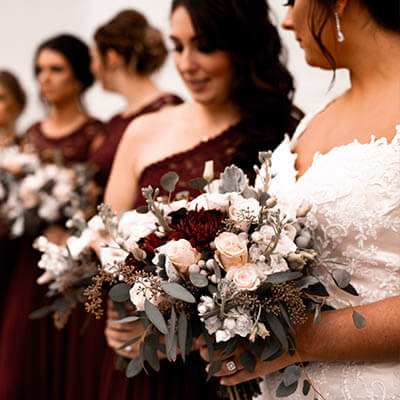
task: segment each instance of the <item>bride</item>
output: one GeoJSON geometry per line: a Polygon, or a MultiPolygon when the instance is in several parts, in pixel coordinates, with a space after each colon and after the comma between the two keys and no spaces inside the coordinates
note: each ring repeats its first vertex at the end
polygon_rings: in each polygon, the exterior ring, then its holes
{"type": "MultiPolygon", "coordinates": [[[[304,119],[291,140],[286,139],[275,152],[273,161],[278,168],[277,182],[282,189],[280,193],[283,198],[288,191],[292,197],[307,198],[314,205],[307,222],[314,230],[314,241],[320,253],[351,273],[353,284],[359,293],[358,297],[341,295],[331,303],[337,310],[323,312],[321,324],[313,326],[311,318],[307,324],[296,329],[297,355],[305,362],[311,362],[304,368],[313,386],[307,397],[302,394],[304,377],[300,378],[297,390],[288,399],[306,399],[323,398],[330,400],[399,399],[400,393],[400,154],[400,26],[399,0],[289,0],[287,13],[282,24],[285,29],[292,30],[304,51],[307,64],[326,69],[347,68],[350,72],[351,88],[304,119]],[[348,300],[366,320],[365,328],[357,330],[354,326],[348,300]],[[279,176],[279,167],[282,163],[290,166],[291,174],[279,176]]],[[[297,361],[287,353],[275,361],[258,363],[254,372],[250,373],[242,368],[238,359],[234,357],[236,370],[229,372],[225,366],[215,375],[222,376],[222,384],[231,385],[259,376],[269,375],[265,378],[264,399],[276,399],[276,389],[283,376],[277,371],[297,361]]],[[[201,353],[206,359],[206,350],[201,353]]]]}

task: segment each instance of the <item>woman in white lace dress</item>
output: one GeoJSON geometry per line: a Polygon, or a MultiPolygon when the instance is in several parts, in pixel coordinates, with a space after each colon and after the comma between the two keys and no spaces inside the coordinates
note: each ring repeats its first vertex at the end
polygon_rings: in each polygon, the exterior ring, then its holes
{"type": "MultiPolygon", "coordinates": [[[[287,139],[275,150],[273,163],[278,173],[275,184],[279,195],[289,201],[308,198],[314,207],[308,217],[308,225],[313,228],[315,244],[323,256],[337,263],[334,268],[343,268],[350,272],[359,297],[342,295],[330,302],[337,310],[323,312],[321,324],[313,326],[311,318],[307,324],[296,329],[297,351],[303,361],[310,362],[305,369],[313,385],[324,397],[320,397],[312,388],[307,396],[302,393],[304,376],[300,378],[297,389],[289,399],[366,400],[400,400],[400,107],[400,0],[289,0],[287,13],[282,26],[293,31],[304,51],[307,64],[326,69],[349,68],[352,87],[342,95],[319,108],[317,112],[305,118],[292,139],[287,139]],[[347,299],[367,321],[364,329],[355,329],[352,319],[352,312],[347,299]]],[[[229,385],[266,374],[263,399],[276,399],[275,391],[283,377],[278,371],[298,360],[287,353],[274,361],[258,363],[254,372],[249,373],[241,367],[239,359],[233,357],[238,369],[228,373],[226,366],[216,375],[223,376],[222,382],[229,385]]]]}

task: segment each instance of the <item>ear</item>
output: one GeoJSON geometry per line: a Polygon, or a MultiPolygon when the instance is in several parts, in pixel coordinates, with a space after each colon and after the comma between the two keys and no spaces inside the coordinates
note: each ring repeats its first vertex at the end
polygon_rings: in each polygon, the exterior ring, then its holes
{"type": "Polygon", "coordinates": [[[119,67],[123,64],[122,56],[113,49],[111,48],[106,51],[105,58],[105,66],[113,70],[118,68],[119,67]]]}
{"type": "Polygon", "coordinates": [[[335,8],[335,10],[339,16],[340,17],[342,17],[344,13],[346,8],[351,0],[337,0],[335,8]]]}

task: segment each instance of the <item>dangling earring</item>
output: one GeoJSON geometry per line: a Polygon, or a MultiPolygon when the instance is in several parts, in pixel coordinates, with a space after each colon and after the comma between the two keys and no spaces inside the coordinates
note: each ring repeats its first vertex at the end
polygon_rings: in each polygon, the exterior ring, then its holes
{"type": "Polygon", "coordinates": [[[341,30],[340,20],[339,16],[337,12],[334,13],[336,22],[337,37],[337,41],[340,43],[341,43],[345,40],[343,32],[341,30]]]}

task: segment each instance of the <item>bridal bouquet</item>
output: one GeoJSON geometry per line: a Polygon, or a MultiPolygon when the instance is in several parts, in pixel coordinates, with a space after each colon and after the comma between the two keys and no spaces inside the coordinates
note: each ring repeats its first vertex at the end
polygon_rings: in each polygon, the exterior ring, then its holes
{"type": "Polygon", "coordinates": [[[25,233],[35,234],[45,225],[63,221],[72,216],[75,210],[84,210],[89,213],[94,204],[95,189],[92,183],[95,171],[86,164],[80,163],[67,167],[57,164],[44,164],[35,153],[22,153],[18,147],[14,146],[0,151],[0,217],[4,225],[9,227],[11,236],[18,237],[25,233]]]}
{"type": "MultiPolygon", "coordinates": [[[[309,313],[314,313],[314,322],[318,323],[329,294],[315,272],[321,269],[330,276],[339,288],[356,295],[348,273],[341,268],[331,273],[324,269],[319,256],[313,249],[312,236],[305,226],[304,218],[310,209],[310,205],[302,204],[295,213],[280,207],[278,200],[268,192],[272,178],[271,153],[260,153],[261,168],[255,168],[258,175],[254,188],[250,185],[244,172],[234,165],[227,167],[218,180],[213,180],[212,162],[207,162],[203,178],[193,179],[191,186],[204,192],[194,199],[171,201],[179,177],[173,171],[164,175],[159,183],[170,194],[168,199],[158,198],[159,190],[148,187],[141,190],[148,206],[118,216],[106,205],[99,206],[99,215],[108,234],[108,245],[104,247],[101,257],[102,268],[94,283],[84,292],[88,296],[87,309],[98,317],[103,313],[101,302],[101,288],[106,281],[111,285],[110,295],[122,317],[116,324],[141,320],[145,328],[144,336],[133,338],[124,347],[140,341],[140,355],[129,362],[126,373],[131,378],[143,370],[145,363],[158,372],[160,366],[157,351],[164,352],[169,361],[176,361],[179,352],[184,361],[192,346],[193,339],[204,334],[211,361],[215,350],[220,349],[225,357],[240,348],[247,348],[240,355],[241,364],[250,371],[254,370],[257,358],[269,362],[287,351],[295,355],[294,329],[305,322],[309,313]],[[125,315],[125,302],[131,305],[134,315],[125,315]]],[[[296,390],[302,369],[298,364],[285,369],[277,394],[281,398],[287,396],[296,390]]],[[[259,392],[258,382],[253,381],[231,388],[223,388],[222,393],[226,399],[250,399],[259,392]]],[[[210,365],[209,378],[221,368],[223,362],[215,361],[210,365]]],[[[365,321],[354,311],[353,318],[356,326],[361,327],[365,321]]],[[[307,394],[312,383],[306,381],[303,391],[307,394]]]]}

